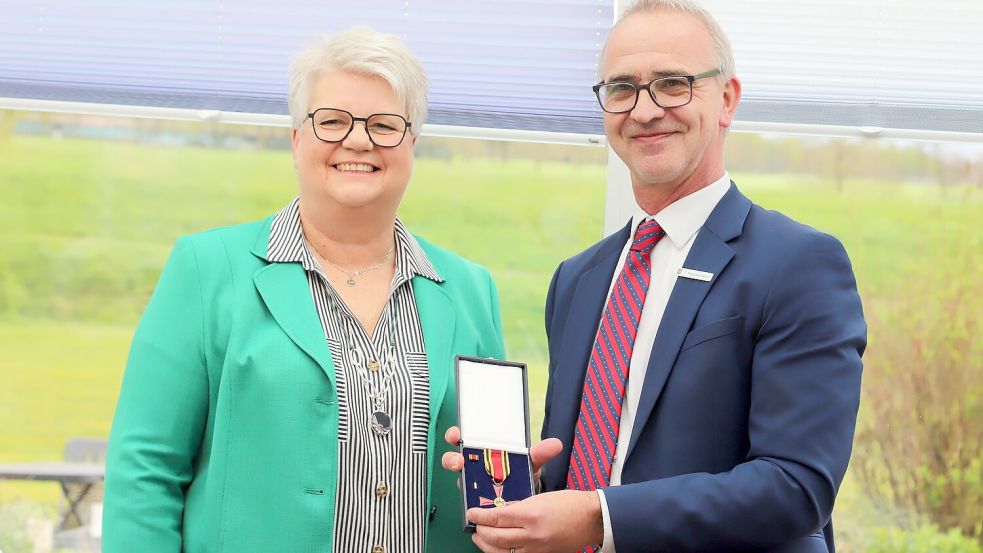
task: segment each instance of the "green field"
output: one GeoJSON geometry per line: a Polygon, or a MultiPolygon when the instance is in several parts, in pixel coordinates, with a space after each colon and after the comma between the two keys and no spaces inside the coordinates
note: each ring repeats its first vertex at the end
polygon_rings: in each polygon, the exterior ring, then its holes
{"type": "MultiPolygon", "coordinates": [[[[6,354],[0,357],[0,462],[58,459],[67,437],[107,435],[130,335],[174,240],[184,234],[263,217],[285,205],[296,192],[289,152],[147,147],[133,144],[14,136],[0,144],[0,230],[5,238],[0,254],[0,350],[6,354]]],[[[604,168],[596,165],[576,166],[466,159],[450,162],[419,159],[401,214],[413,232],[489,266],[498,280],[510,355],[528,362],[533,372],[532,403],[542,405],[545,357],[542,306],[549,279],[558,261],[600,237],[604,168]]],[[[0,502],[21,496],[50,500],[58,495],[54,485],[0,483],[0,502]]]]}
{"type": "MultiPolygon", "coordinates": [[[[107,435],[130,335],[173,241],[179,235],[263,217],[287,203],[295,192],[289,152],[152,147],[126,143],[14,136],[0,140],[0,353],[0,462],[59,460],[67,437],[107,435]]],[[[599,165],[458,158],[451,160],[418,159],[401,215],[415,233],[490,267],[499,285],[510,357],[529,363],[535,434],[542,417],[546,358],[541,310],[549,279],[557,263],[601,237],[605,168],[599,165]]],[[[848,180],[843,190],[805,175],[733,175],[743,191],[757,202],[840,237],[851,254],[869,318],[901,299],[924,293],[919,276],[968,281],[977,298],[981,295],[983,232],[978,221],[983,198],[980,189],[848,180]]],[[[838,505],[838,528],[846,537],[863,535],[865,526],[886,521],[848,478],[838,505]]],[[[21,499],[53,503],[59,492],[54,484],[0,482],[0,504],[21,499]]],[[[872,338],[866,361],[867,372],[878,370],[878,343],[872,338]]]]}

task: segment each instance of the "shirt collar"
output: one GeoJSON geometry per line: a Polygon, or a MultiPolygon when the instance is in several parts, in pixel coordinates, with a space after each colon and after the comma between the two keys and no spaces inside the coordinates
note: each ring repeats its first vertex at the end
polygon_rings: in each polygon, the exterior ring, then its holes
{"type": "MultiPolygon", "coordinates": [[[[267,250],[267,261],[274,263],[300,263],[307,271],[315,271],[318,266],[304,237],[300,217],[298,196],[276,214],[272,222],[267,250]]],[[[396,269],[399,280],[408,280],[417,275],[439,282],[443,280],[416,239],[397,216],[394,226],[396,269]]]]}
{"type": "Polygon", "coordinates": [[[632,219],[631,237],[643,221],[650,219],[656,220],[666,233],[666,236],[677,249],[681,249],[685,244],[689,242],[706,222],[710,214],[730,187],[730,176],[726,171],[721,178],[707,186],[673,202],[654,215],[649,214],[636,204],[632,219]]]}
{"type": "Polygon", "coordinates": [[[395,221],[394,229],[398,252],[403,258],[404,263],[400,263],[400,257],[397,258],[397,270],[404,270],[404,276],[408,279],[415,275],[422,276],[436,282],[443,282],[443,280],[416,239],[406,228],[402,221],[397,217],[395,221]]]}

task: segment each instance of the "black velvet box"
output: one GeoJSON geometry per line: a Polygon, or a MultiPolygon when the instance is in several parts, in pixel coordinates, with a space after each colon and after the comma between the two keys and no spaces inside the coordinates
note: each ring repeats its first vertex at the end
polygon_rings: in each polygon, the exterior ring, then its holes
{"type": "MultiPolygon", "coordinates": [[[[533,493],[532,470],[528,454],[530,444],[527,377],[526,365],[519,363],[459,356],[455,360],[459,426],[461,430],[460,450],[466,461],[461,476],[462,501],[464,510],[475,507],[484,508],[506,508],[511,503],[530,497],[533,493]]],[[[465,518],[465,530],[473,531],[474,525],[465,518]]]]}

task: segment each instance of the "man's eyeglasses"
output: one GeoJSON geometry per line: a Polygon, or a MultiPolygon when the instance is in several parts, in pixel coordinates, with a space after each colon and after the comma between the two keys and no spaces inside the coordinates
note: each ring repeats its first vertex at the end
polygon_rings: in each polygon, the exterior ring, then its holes
{"type": "Polygon", "coordinates": [[[322,141],[332,143],[340,142],[346,139],[353,129],[356,122],[363,122],[368,136],[371,142],[378,147],[390,148],[398,146],[402,141],[411,125],[405,118],[397,114],[382,113],[370,115],[366,117],[356,117],[350,112],[334,108],[319,108],[307,115],[311,119],[315,136],[322,141]]]}
{"type": "Polygon", "coordinates": [[[592,87],[603,111],[610,113],[624,113],[633,110],[637,103],[640,90],[647,90],[654,103],[663,108],[672,108],[687,105],[692,99],[693,85],[694,81],[718,75],[721,71],[715,68],[705,72],[694,75],[676,75],[657,78],[644,85],[638,85],[625,81],[618,81],[606,83],[600,83],[592,87]]]}

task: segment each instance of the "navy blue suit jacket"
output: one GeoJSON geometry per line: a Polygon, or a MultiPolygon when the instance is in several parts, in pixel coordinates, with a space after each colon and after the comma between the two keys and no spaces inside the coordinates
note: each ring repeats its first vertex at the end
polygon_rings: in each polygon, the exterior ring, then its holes
{"type": "MultiPolygon", "coordinates": [[[[833,552],[831,510],[850,456],[860,393],[861,357],[866,344],[866,327],[851,265],[842,245],[834,238],[753,204],[732,184],[697,236],[683,267],[714,274],[710,282],[677,277],[652,349],[620,485],[604,489],[618,553],[653,551],[763,551],[789,553],[833,552]]],[[[613,274],[631,228],[627,227],[558,266],[547,297],[546,320],[550,358],[543,437],[560,437],[565,449],[544,468],[543,485],[548,490],[564,489],[586,367],[613,274]]]]}

